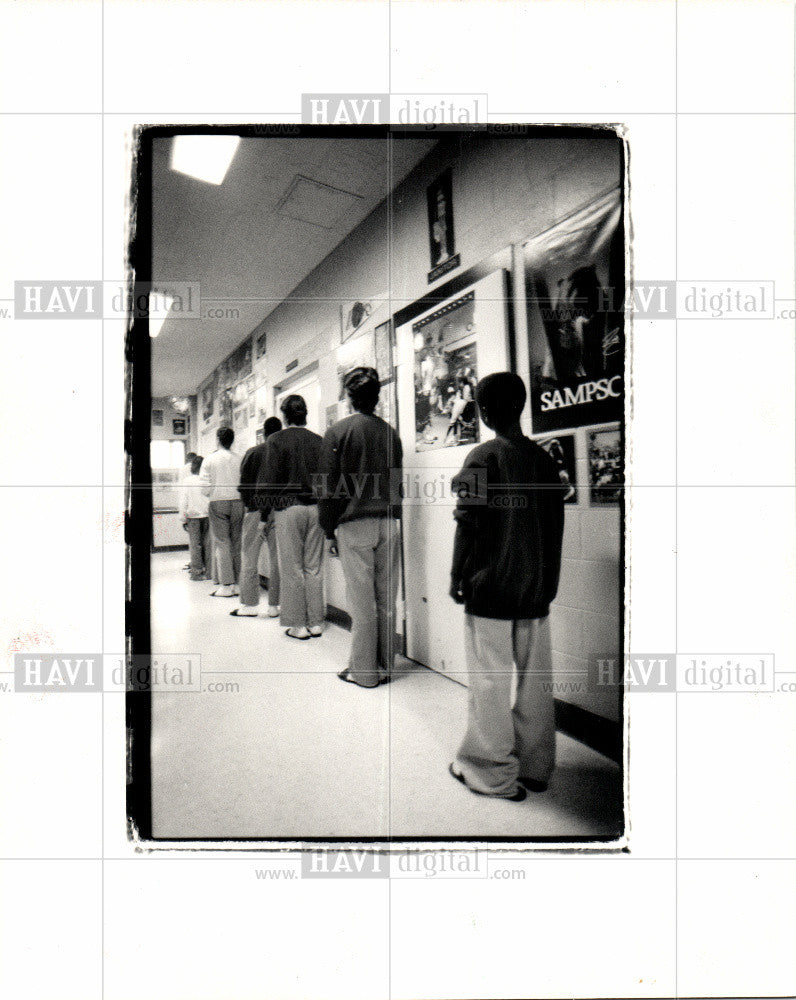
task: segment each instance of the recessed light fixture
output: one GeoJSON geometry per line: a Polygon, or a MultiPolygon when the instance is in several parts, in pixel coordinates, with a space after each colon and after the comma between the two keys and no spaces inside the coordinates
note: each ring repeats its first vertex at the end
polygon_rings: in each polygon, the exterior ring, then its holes
{"type": "Polygon", "coordinates": [[[240,142],[240,137],[232,135],[179,135],[174,138],[172,146],[171,169],[215,185],[220,185],[224,179],[240,142]]]}
{"type": "Polygon", "coordinates": [[[174,300],[172,296],[152,290],[149,294],[148,306],[149,334],[151,338],[157,337],[168,315],[174,300]]]}

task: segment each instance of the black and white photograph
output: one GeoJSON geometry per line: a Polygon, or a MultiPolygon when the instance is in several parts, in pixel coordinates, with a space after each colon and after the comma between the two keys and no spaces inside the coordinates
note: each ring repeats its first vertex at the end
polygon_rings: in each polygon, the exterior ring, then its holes
{"type": "Polygon", "coordinates": [[[796,0],[503,0],[499,2],[8,0],[0,3],[0,171],[3,593],[0,644],[0,997],[16,1000],[767,1000],[795,997],[796,655],[796,449],[796,0]]]}
{"type": "Polygon", "coordinates": [[[474,338],[474,293],[448,304],[414,326],[415,378],[415,420],[416,438],[415,447],[418,452],[457,446],[462,443],[478,444],[479,427],[475,396],[477,377],[477,348],[474,338]]]}
{"type": "Polygon", "coordinates": [[[590,495],[590,502],[594,505],[616,504],[620,502],[624,483],[622,441],[621,433],[618,427],[597,429],[588,433],[588,460],[590,495]]]}
{"type": "MultiPolygon", "coordinates": [[[[461,131],[440,135],[345,130],[272,138],[247,131],[154,128],[141,134],[139,190],[152,192],[151,213],[136,222],[151,229],[151,277],[161,285],[193,274],[207,303],[240,297],[241,305],[224,323],[167,317],[156,338],[148,337],[152,393],[193,397],[202,386],[221,386],[218,406],[185,442],[199,468],[187,486],[185,552],[166,545],[166,511],[144,575],[133,560],[132,591],[148,594],[149,619],[133,618],[132,649],[147,638],[155,656],[195,655],[219,694],[153,692],[146,716],[133,713],[132,822],[148,842],[364,840],[374,844],[420,837],[439,842],[487,838],[529,846],[562,843],[621,848],[625,834],[623,700],[618,687],[601,688],[587,666],[592,655],[618,656],[622,648],[621,507],[615,507],[611,534],[584,509],[577,524],[564,514],[578,498],[573,435],[543,440],[557,470],[553,480],[537,479],[506,444],[546,429],[532,409],[534,373],[517,338],[526,256],[511,249],[523,224],[521,192],[534,196],[516,158],[546,156],[549,131],[530,128],[520,137],[461,131]],[[391,265],[396,290],[403,280],[396,246],[413,244],[422,264],[430,193],[440,202],[434,230],[445,254],[452,248],[451,175],[457,180],[457,222],[465,232],[484,200],[510,190],[517,214],[494,225],[471,269],[437,285],[432,297],[418,280],[414,297],[368,293],[374,267],[391,265]],[[588,577],[594,591],[573,608],[569,579],[580,565],[561,554],[592,535],[606,573],[588,577]],[[294,215],[325,218],[327,191],[344,163],[356,195],[330,228],[297,227],[294,215]],[[483,508],[462,498],[471,460],[485,470],[483,508]],[[214,264],[218,238],[235,231],[236,251],[220,276],[214,264]],[[199,236],[188,243],[169,221],[188,204],[199,236]],[[193,549],[191,516],[207,516],[209,555],[193,549]],[[284,198],[296,198],[297,176],[314,180],[284,226],[284,198]],[[501,641],[523,619],[522,654],[506,655],[501,641]],[[210,163],[227,156],[221,181],[203,180],[201,151],[210,163]],[[281,233],[282,258],[262,254],[272,231],[281,233]],[[239,222],[256,210],[259,225],[238,233],[239,222]],[[252,358],[258,355],[255,421],[252,358]],[[212,756],[224,761],[221,772],[207,770],[212,756]],[[188,172],[183,143],[197,159],[188,172]],[[502,679],[484,687],[485,673],[502,679]],[[599,622],[587,610],[599,603],[599,622]]],[[[559,181],[573,211],[589,212],[595,185],[622,201],[626,141],[602,128],[580,127],[558,131],[555,138],[586,158],[559,181]]],[[[135,547],[149,537],[140,496],[134,509],[135,547]]]]}
{"type": "Polygon", "coordinates": [[[545,450],[556,463],[561,483],[566,487],[564,502],[574,504],[578,502],[577,470],[576,457],[575,436],[571,433],[542,439],[537,439],[537,443],[545,450]]]}

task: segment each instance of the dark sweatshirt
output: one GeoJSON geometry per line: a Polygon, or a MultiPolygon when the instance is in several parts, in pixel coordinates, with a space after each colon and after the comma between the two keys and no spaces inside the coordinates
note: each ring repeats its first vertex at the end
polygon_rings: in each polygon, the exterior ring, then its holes
{"type": "Polygon", "coordinates": [[[304,427],[289,426],[269,436],[266,446],[265,458],[259,472],[255,502],[261,513],[262,519],[266,520],[271,509],[282,510],[295,505],[311,505],[318,502],[312,488],[318,471],[322,440],[320,436],[304,427]]]}
{"type": "Polygon", "coordinates": [[[335,530],[339,524],[367,517],[400,517],[399,481],[402,462],[402,446],[395,430],[378,416],[355,413],[330,427],[324,438],[316,489],[319,500],[319,518],[321,526],[329,538],[333,538],[335,530]]]}
{"type": "Polygon", "coordinates": [[[252,512],[258,509],[256,498],[257,486],[260,472],[266,451],[267,443],[261,443],[250,448],[245,454],[241,463],[239,492],[247,510],[252,512]]]}
{"type": "Polygon", "coordinates": [[[567,488],[562,486],[556,464],[543,449],[528,438],[519,433],[511,439],[499,436],[474,448],[469,454],[463,468],[453,482],[453,490],[459,497],[454,516],[457,522],[451,582],[462,590],[466,613],[482,617],[511,620],[546,617],[558,589],[564,520],[564,496],[567,488]]]}

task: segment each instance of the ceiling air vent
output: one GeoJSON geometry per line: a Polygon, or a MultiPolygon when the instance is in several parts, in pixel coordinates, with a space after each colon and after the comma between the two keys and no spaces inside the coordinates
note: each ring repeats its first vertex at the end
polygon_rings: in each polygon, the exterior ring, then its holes
{"type": "Polygon", "coordinates": [[[333,229],[342,216],[363,200],[362,196],[316,181],[301,175],[296,174],[277,208],[278,213],[286,217],[311,224],[323,229],[333,229]]]}

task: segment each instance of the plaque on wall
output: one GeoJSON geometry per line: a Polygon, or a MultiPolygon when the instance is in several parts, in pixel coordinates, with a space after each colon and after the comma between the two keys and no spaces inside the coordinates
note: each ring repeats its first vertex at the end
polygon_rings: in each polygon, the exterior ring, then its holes
{"type": "Polygon", "coordinates": [[[448,167],[427,189],[427,202],[431,269],[428,274],[428,284],[432,283],[441,277],[460,266],[460,255],[455,252],[455,241],[452,190],[452,170],[448,167]]]}

